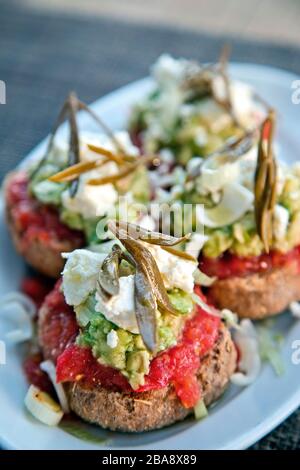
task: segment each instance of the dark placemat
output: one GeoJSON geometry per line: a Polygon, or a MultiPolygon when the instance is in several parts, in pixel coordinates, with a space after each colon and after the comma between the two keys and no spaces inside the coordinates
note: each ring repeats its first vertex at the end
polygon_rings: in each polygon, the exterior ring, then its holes
{"type": "MultiPolygon", "coordinates": [[[[70,89],[76,90],[83,100],[90,102],[120,86],[147,75],[149,66],[160,53],[167,51],[173,54],[195,58],[206,62],[217,57],[222,44],[229,41],[233,46],[233,60],[266,64],[288,69],[300,74],[300,50],[292,47],[277,46],[227,37],[218,37],[167,28],[131,24],[104,19],[32,12],[13,4],[15,2],[2,0],[0,7],[0,80],[6,81],[7,91],[7,105],[0,105],[0,177],[15,166],[26,153],[48,133],[59,107],[70,89]]],[[[253,449],[295,449],[300,447],[300,412],[298,411],[268,436],[254,446],[253,449]]]]}

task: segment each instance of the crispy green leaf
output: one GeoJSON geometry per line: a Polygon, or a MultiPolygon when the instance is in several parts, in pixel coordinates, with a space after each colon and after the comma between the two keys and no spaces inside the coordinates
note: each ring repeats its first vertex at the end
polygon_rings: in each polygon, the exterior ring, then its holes
{"type": "Polygon", "coordinates": [[[122,250],[118,245],[114,245],[111,253],[107,256],[103,262],[100,270],[98,279],[101,286],[103,290],[107,293],[111,295],[117,295],[119,292],[119,265],[122,255],[122,250]]]}
{"type": "Polygon", "coordinates": [[[125,247],[133,257],[139,269],[144,273],[148,280],[153,291],[159,307],[163,312],[169,313],[176,316],[178,312],[174,309],[169,300],[164,284],[162,277],[155,260],[150,251],[140,242],[133,239],[126,238],[128,239],[121,240],[125,247]]]}
{"type": "Polygon", "coordinates": [[[269,252],[270,246],[272,242],[273,234],[273,212],[276,202],[277,169],[272,147],[273,141],[275,122],[275,113],[271,110],[268,116],[262,125],[260,139],[258,147],[258,152],[257,165],[255,175],[255,186],[254,190],[255,198],[255,216],[257,231],[264,245],[266,252],[269,252]]]}
{"type": "Polygon", "coordinates": [[[186,260],[188,261],[197,262],[196,258],[188,253],[183,251],[178,250],[168,246],[162,246],[162,250],[163,249],[173,255],[186,260]]]}
{"type": "Polygon", "coordinates": [[[117,224],[119,227],[127,231],[129,235],[133,238],[138,239],[142,241],[146,241],[148,243],[157,245],[162,246],[173,246],[185,241],[190,238],[190,233],[182,237],[176,237],[148,230],[138,225],[128,222],[118,221],[117,224]]]}

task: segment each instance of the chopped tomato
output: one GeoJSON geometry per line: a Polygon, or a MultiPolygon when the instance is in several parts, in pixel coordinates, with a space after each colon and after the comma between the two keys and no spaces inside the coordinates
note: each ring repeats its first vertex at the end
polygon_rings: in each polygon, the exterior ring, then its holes
{"type": "Polygon", "coordinates": [[[199,268],[206,274],[213,277],[215,276],[219,279],[225,279],[231,277],[243,277],[251,274],[267,272],[275,268],[283,267],[296,260],[298,261],[300,271],[300,246],[298,246],[286,253],[281,253],[277,251],[271,251],[268,255],[266,253],[256,257],[239,257],[228,252],[220,257],[216,258],[200,257],[199,268]]]}
{"type": "Polygon", "coordinates": [[[84,237],[82,232],[71,229],[60,221],[59,214],[56,208],[41,204],[28,194],[28,180],[26,174],[22,172],[18,172],[12,179],[6,189],[6,195],[8,204],[12,207],[11,212],[15,225],[22,234],[22,242],[25,250],[28,243],[34,239],[37,239],[47,244],[54,240],[76,240],[78,246],[84,244],[84,237]]]}
{"type": "Polygon", "coordinates": [[[73,344],[66,349],[58,358],[57,363],[57,382],[70,382],[81,381],[91,386],[95,386],[100,385],[106,388],[113,390],[131,391],[131,387],[125,377],[117,370],[100,364],[94,357],[90,349],[77,346],[78,345],[73,344]]]}
{"type": "Polygon", "coordinates": [[[43,308],[45,308],[46,313],[42,320],[42,324],[40,330],[40,336],[43,344],[46,357],[56,362],[58,356],[71,344],[73,344],[78,334],[78,327],[73,309],[66,304],[63,293],[60,290],[61,281],[58,281],[53,291],[47,295],[43,304],[43,308]]]}

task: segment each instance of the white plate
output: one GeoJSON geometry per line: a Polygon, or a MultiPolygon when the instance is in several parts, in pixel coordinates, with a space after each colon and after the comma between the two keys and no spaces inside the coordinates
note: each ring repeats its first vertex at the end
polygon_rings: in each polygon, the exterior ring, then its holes
{"type": "MultiPolygon", "coordinates": [[[[0,439],[3,447],[17,449],[151,449],[245,449],[274,428],[300,405],[300,383],[299,376],[300,366],[293,365],[291,360],[293,340],[300,339],[300,325],[287,313],[276,320],[275,327],[284,333],[285,341],[283,351],[285,366],[285,376],[278,378],[269,365],[265,365],[259,378],[253,385],[245,389],[231,387],[225,395],[211,411],[208,418],[198,423],[191,419],[159,431],[134,435],[98,432],[109,436],[109,442],[105,445],[93,445],[77,439],[56,428],[49,428],[31,419],[24,411],[23,402],[27,387],[21,368],[22,354],[21,348],[7,347],[7,364],[0,366],[0,439]]],[[[296,160],[300,147],[300,134],[298,129],[300,113],[300,106],[293,105],[291,101],[291,84],[297,77],[281,70],[255,65],[236,64],[232,66],[233,77],[252,83],[263,97],[279,109],[279,138],[281,158],[291,161],[296,160]]],[[[112,128],[119,128],[124,125],[131,105],[151,87],[150,79],[145,79],[129,85],[95,102],[93,107],[112,128]]],[[[0,225],[0,295],[17,288],[24,273],[24,266],[21,259],[14,252],[1,214],[0,225]]],[[[45,141],[30,153],[29,158],[40,156],[45,146],[45,141]]],[[[80,116],[82,127],[91,129],[91,122],[84,116],[80,116]]],[[[0,317],[0,341],[4,334],[5,326],[0,317]]]]}

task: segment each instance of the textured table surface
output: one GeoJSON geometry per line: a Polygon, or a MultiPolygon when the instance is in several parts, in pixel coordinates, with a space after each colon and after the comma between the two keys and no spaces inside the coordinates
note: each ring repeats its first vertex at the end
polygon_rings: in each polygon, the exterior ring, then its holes
{"type": "MultiPolygon", "coordinates": [[[[233,45],[233,59],[237,61],[261,63],[280,67],[300,74],[300,49],[247,41],[237,41],[227,37],[211,37],[206,34],[197,34],[180,30],[133,25],[126,23],[119,23],[105,19],[94,18],[40,13],[34,13],[19,8],[12,10],[12,2],[2,0],[0,10],[0,79],[5,81],[7,89],[7,105],[0,105],[0,177],[15,166],[25,154],[47,134],[59,107],[70,89],[76,90],[83,100],[91,102],[110,91],[131,81],[147,75],[149,66],[160,53],[167,51],[171,53],[195,58],[203,61],[212,60],[217,56],[222,44],[229,40],[233,45]]],[[[300,410],[252,448],[256,449],[293,449],[300,448],[300,410]]]]}

